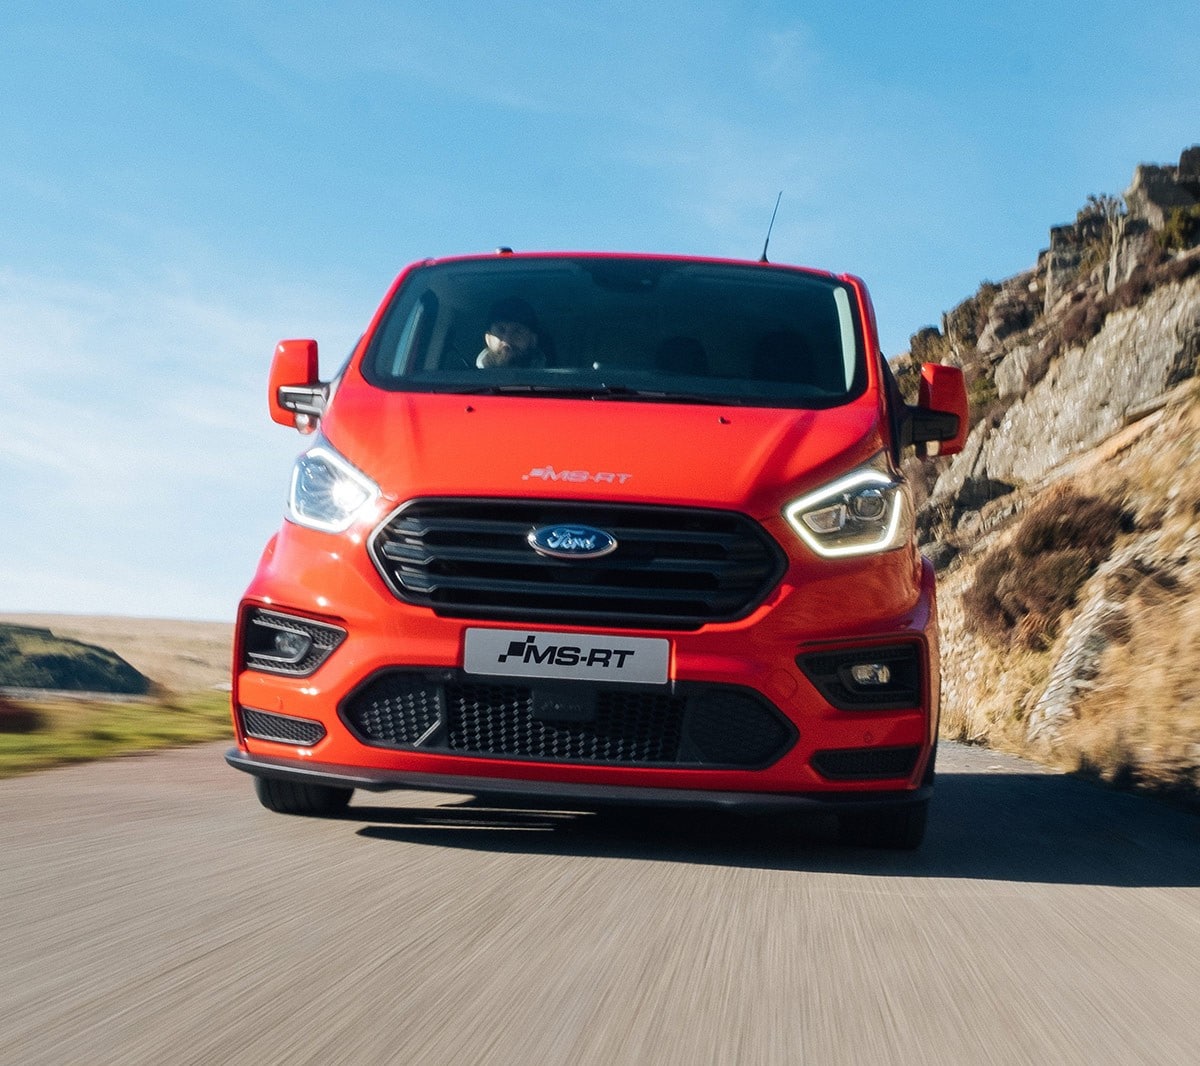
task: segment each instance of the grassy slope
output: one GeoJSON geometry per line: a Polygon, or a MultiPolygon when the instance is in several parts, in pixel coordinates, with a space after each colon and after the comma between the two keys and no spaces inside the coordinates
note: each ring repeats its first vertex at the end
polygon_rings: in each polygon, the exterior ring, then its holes
{"type": "Polygon", "coordinates": [[[161,688],[174,692],[198,692],[229,683],[233,627],[231,623],[186,621],[106,616],[75,616],[56,614],[0,614],[0,622],[52,630],[55,635],[110,649],[161,688]]]}
{"type": "Polygon", "coordinates": [[[129,702],[65,699],[26,701],[0,700],[0,778],[54,766],[165,747],[232,737],[228,694],[214,691],[153,701],[129,702]]]}
{"type": "Polygon", "coordinates": [[[139,699],[42,697],[0,698],[0,777],[70,763],[176,745],[231,737],[228,686],[232,626],[228,624],[105,617],[3,615],[0,624],[23,627],[34,650],[61,646],[72,640],[112,650],[153,682],[155,696],[139,699]],[[48,628],[55,635],[49,644],[44,632],[48,628]]]}

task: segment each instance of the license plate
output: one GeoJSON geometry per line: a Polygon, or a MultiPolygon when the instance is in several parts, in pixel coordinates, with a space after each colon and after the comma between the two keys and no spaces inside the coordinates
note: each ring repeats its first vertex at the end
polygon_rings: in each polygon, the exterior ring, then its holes
{"type": "Polygon", "coordinates": [[[471,674],[556,679],[665,684],[668,679],[670,643],[668,639],[631,637],[603,634],[562,633],[522,630],[470,628],[465,633],[464,671],[471,674]]]}

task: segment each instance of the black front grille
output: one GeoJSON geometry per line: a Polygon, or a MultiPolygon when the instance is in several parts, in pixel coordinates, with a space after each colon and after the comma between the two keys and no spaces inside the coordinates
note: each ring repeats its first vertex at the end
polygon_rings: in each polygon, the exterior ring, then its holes
{"type": "Polygon", "coordinates": [[[550,759],[577,762],[659,763],[676,761],[681,735],[684,701],[673,696],[608,690],[586,693],[586,699],[571,703],[551,693],[542,701],[535,690],[510,686],[467,683],[448,686],[447,698],[454,712],[449,716],[447,746],[453,750],[502,757],[550,759]]]}
{"type": "Polygon", "coordinates": [[[346,700],[340,711],[349,729],[365,744],[487,757],[564,762],[754,768],[774,762],[796,741],[796,731],[777,709],[752,690],[731,686],[680,684],[667,691],[622,686],[552,683],[517,684],[471,678],[463,674],[390,671],[376,676],[346,700]]]}
{"type": "Polygon", "coordinates": [[[303,746],[312,746],[325,736],[326,730],[320,722],[272,713],[243,707],[240,711],[244,733],[249,737],[303,746]]]}
{"type": "Polygon", "coordinates": [[[759,604],[782,576],[787,562],[780,548],[757,523],[738,513],[695,509],[521,500],[425,499],[406,503],[377,530],[370,542],[371,557],[390,590],[403,601],[430,607],[443,616],[685,629],[744,616],[759,604]],[[534,528],[558,523],[590,525],[614,536],[617,549],[593,560],[549,558],[535,552],[526,539],[534,528]]]}

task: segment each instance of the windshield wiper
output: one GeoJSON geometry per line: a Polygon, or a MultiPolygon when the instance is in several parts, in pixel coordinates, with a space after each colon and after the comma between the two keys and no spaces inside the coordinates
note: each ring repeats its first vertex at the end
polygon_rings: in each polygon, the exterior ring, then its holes
{"type": "Polygon", "coordinates": [[[602,386],[590,394],[596,399],[631,400],[670,403],[689,403],[714,405],[742,404],[743,400],[739,398],[713,394],[685,392],[676,390],[634,388],[622,385],[602,386]]]}
{"type": "Polygon", "coordinates": [[[555,383],[551,384],[523,383],[481,384],[436,390],[458,394],[495,395],[531,395],[562,398],[582,398],[601,400],[707,404],[716,405],[745,404],[744,398],[669,390],[636,388],[624,385],[590,384],[567,385],[555,383]]]}

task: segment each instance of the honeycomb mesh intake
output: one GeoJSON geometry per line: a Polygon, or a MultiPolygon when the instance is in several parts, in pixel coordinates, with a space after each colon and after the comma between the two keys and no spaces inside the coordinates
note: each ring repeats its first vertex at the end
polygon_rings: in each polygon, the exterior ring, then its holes
{"type": "Polygon", "coordinates": [[[246,735],[254,738],[304,746],[311,746],[323,738],[327,732],[320,722],[276,714],[249,708],[241,708],[240,712],[244,731],[246,735]]]}

